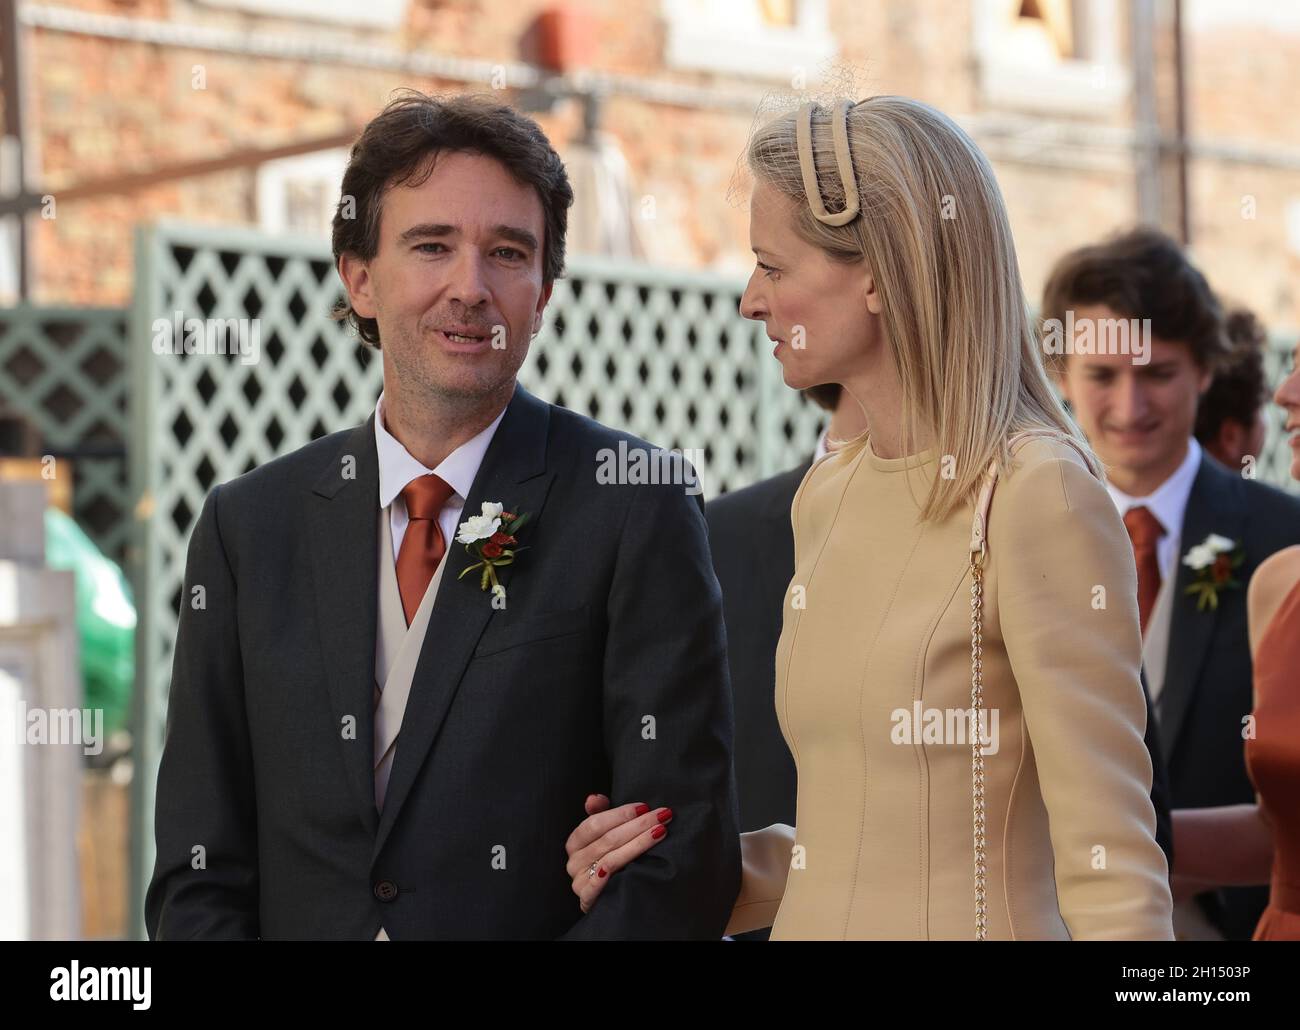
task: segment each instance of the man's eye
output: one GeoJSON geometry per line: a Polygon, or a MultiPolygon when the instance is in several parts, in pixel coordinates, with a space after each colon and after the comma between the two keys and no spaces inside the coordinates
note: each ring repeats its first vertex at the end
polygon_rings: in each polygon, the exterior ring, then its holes
{"type": "Polygon", "coordinates": [[[496,253],[503,254],[512,260],[518,260],[524,258],[523,252],[515,248],[505,247],[497,249],[496,253]]]}
{"type": "Polygon", "coordinates": [[[427,247],[438,247],[444,250],[446,249],[444,244],[439,243],[426,243],[417,245],[415,249],[418,251],[422,250],[427,247]]]}

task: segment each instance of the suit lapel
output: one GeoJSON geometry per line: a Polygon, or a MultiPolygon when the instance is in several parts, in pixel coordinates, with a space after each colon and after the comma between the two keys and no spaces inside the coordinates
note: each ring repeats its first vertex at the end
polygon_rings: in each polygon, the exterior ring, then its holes
{"type": "MultiPolygon", "coordinates": [[[[379,855],[430,749],[439,734],[472,653],[494,612],[490,593],[480,590],[477,577],[456,578],[469,561],[464,546],[450,540],[445,560],[451,562],[438,588],[404,712],[383,811],[379,819],[374,854],[379,855]]],[[[546,454],[550,414],[548,405],[518,386],[484,456],[464,508],[465,517],[478,513],[484,501],[501,502],[510,510],[533,513],[525,531],[529,546],[537,546],[535,534],[554,473],[546,474],[546,454]]],[[[517,566],[510,566],[497,573],[507,588],[517,566]]],[[[373,667],[373,650],[366,656],[373,667]]]]}
{"type": "Polygon", "coordinates": [[[369,833],[375,832],[378,820],[374,799],[372,758],[374,673],[376,642],[377,574],[374,543],[378,528],[378,469],[373,416],[351,433],[314,486],[308,517],[316,611],[322,657],[334,725],[340,733],[344,762],[361,821],[369,833]],[[341,736],[345,718],[355,720],[355,739],[341,736]]]}
{"type": "Polygon", "coordinates": [[[1170,625],[1165,681],[1158,700],[1162,746],[1167,760],[1172,756],[1198,688],[1207,652],[1219,618],[1219,609],[1198,610],[1195,598],[1185,592],[1197,574],[1181,561],[1186,552],[1213,532],[1239,542],[1245,513],[1241,500],[1241,483],[1236,477],[1204,455],[1187,503],[1177,561],[1170,625]]]}

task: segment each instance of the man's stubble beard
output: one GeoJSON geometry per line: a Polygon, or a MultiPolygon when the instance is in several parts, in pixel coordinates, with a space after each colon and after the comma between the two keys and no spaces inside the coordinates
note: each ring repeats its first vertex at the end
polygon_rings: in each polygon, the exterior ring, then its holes
{"type": "Polygon", "coordinates": [[[443,355],[430,330],[427,336],[417,329],[414,340],[409,333],[401,333],[401,343],[389,348],[392,367],[400,382],[399,390],[407,402],[416,406],[427,406],[445,409],[459,409],[471,412],[488,402],[507,401],[513,390],[518,371],[527,357],[532,337],[508,341],[506,355],[520,354],[519,361],[505,364],[487,364],[484,359],[493,352],[477,357],[472,365],[471,376],[465,379],[442,376],[439,370],[453,368],[456,359],[443,355]]]}

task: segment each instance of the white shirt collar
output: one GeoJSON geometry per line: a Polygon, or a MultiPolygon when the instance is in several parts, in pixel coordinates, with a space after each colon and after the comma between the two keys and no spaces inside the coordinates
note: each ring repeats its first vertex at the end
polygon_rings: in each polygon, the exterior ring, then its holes
{"type": "Polygon", "coordinates": [[[1156,516],[1170,537],[1181,537],[1184,514],[1193,484],[1201,464],[1202,449],[1195,437],[1190,437],[1186,456],[1176,470],[1153,492],[1145,497],[1134,497],[1123,492],[1108,482],[1107,489],[1121,516],[1135,506],[1145,506],[1156,516]]]}
{"type": "Polygon", "coordinates": [[[819,435],[813,459],[814,464],[830,451],[826,442],[829,431],[829,427],[819,435]]]}
{"type": "Polygon", "coordinates": [[[434,469],[429,469],[410,454],[402,443],[389,433],[383,420],[383,392],[376,402],[375,417],[375,432],[379,471],[379,505],[386,509],[412,480],[426,474],[435,473],[451,486],[464,504],[487,449],[506,411],[508,404],[484,430],[455,449],[434,469]]]}

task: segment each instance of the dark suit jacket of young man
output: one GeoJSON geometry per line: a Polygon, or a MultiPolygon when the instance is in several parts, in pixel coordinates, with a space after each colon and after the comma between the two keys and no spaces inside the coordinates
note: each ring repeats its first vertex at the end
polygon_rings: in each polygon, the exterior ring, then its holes
{"type": "MultiPolygon", "coordinates": [[[[1189,495],[1184,518],[1170,624],[1165,681],[1155,704],[1168,768],[1172,808],[1195,808],[1255,802],[1255,792],[1245,768],[1243,726],[1253,707],[1253,677],[1247,625],[1246,588],[1250,577],[1263,560],[1280,549],[1300,542],[1300,500],[1269,485],[1241,476],[1204,454],[1189,495]],[[1235,574],[1239,587],[1219,591],[1217,607],[1198,611],[1196,599],[1185,592],[1197,574],[1182,562],[1182,556],[1212,533],[1242,543],[1245,561],[1235,574]]],[[[1208,918],[1230,939],[1249,940],[1268,899],[1268,887],[1228,888],[1199,896],[1208,918]]]]}
{"type": "Polygon", "coordinates": [[[502,570],[509,606],[495,611],[475,576],[452,575],[471,562],[463,546],[452,541],[402,723],[382,814],[377,810],[372,776],[377,603],[378,471],[373,416],[362,426],[325,437],[210,491],[190,541],[184,595],[203,585],[206,608],[182,604],[156,805],[157,861],[145,908],[152,938],[374,938],[381,924],[391,938],[720,938],[739,889],[740,867],[732,757],[732,717],[720,592],[710,561],[701,499],[678,484],[607,485],[596,481],[601,449],[650,445],[535,397],[518,385],[466,499],[467,516],[489,500],[531,517],[515,564],[502,570]],[[674,809],[668,837],[612,879],[591,913],[583,917],[565,871],[565,844],[591,791],[674,809]],[[194,847],[204,848],[206,868],[191,868],[194,847]]]}

